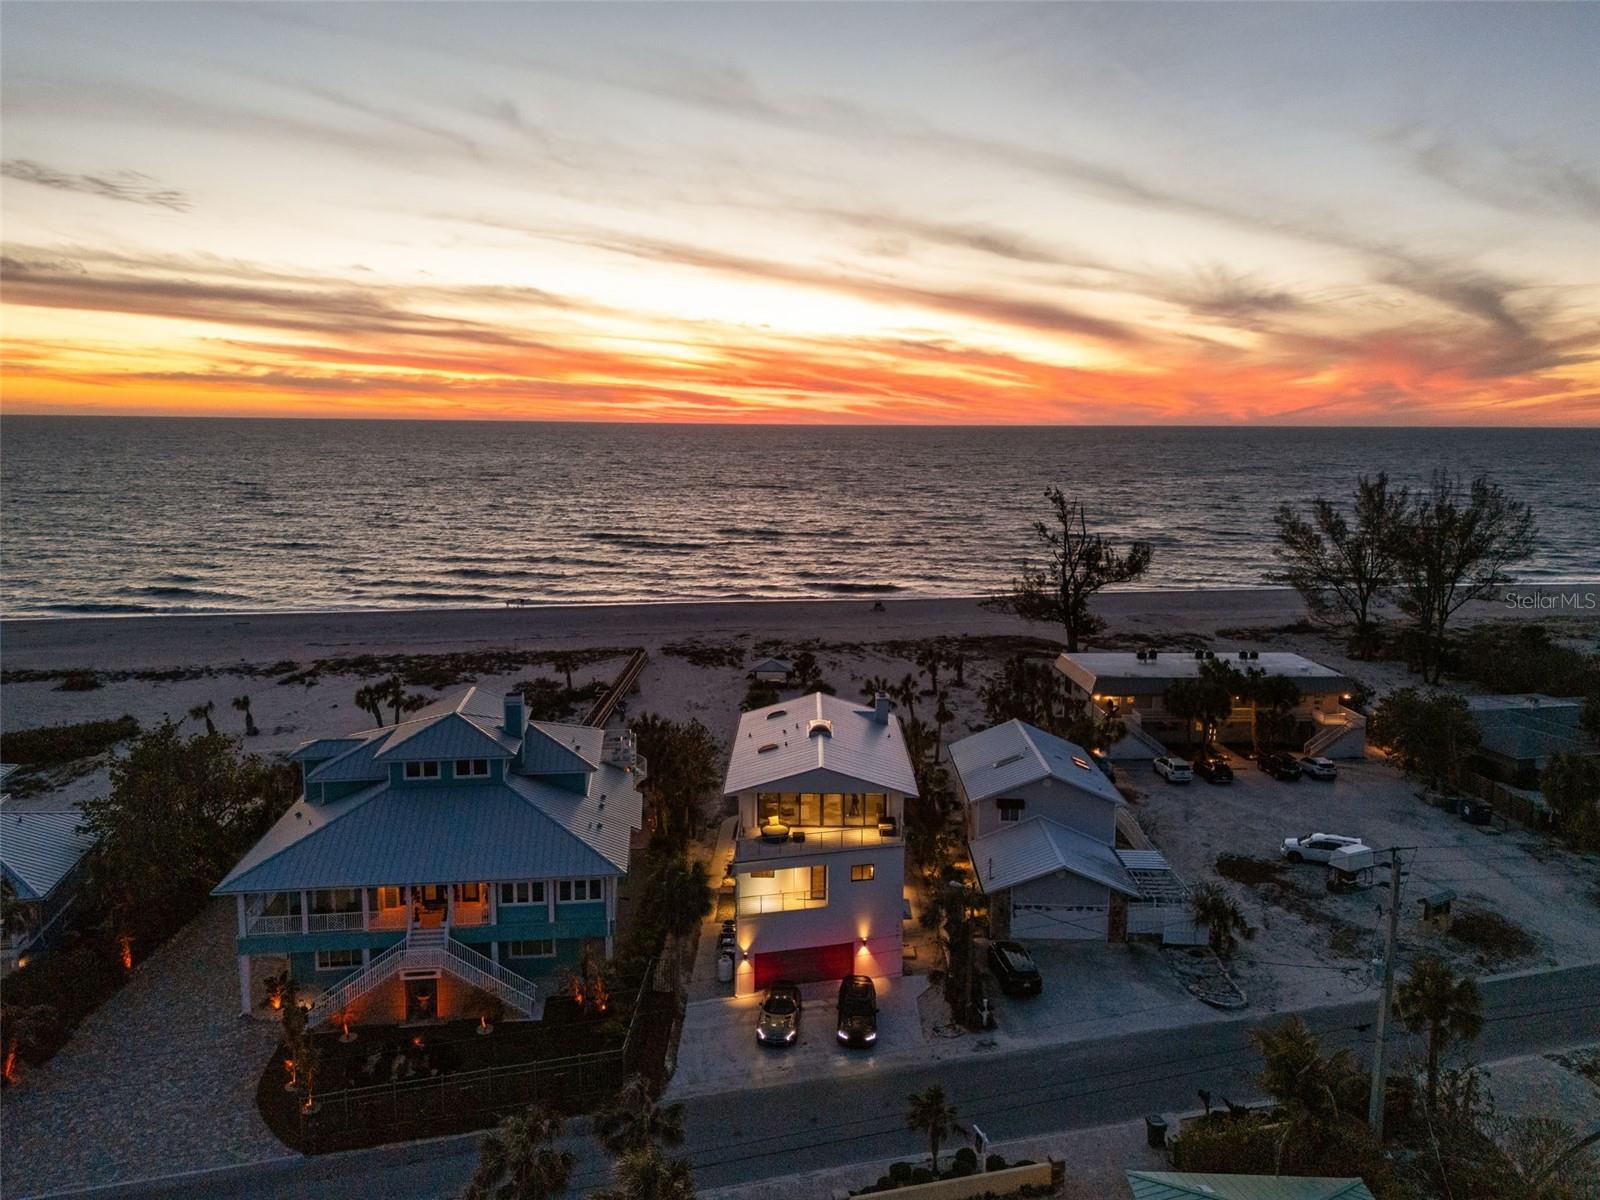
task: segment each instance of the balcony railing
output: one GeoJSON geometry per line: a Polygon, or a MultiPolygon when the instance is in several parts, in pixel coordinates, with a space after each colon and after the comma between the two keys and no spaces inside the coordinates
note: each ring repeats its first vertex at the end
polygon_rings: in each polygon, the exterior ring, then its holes
{"type": "Polygon", "coordinates": [[[828,906],[826,898],[813,898],[809,892],[786,892],[737,897],[736,902],[736,916],[752,916],[761,914],[821,908],[828,906]]]}
{"type": "Polygon", "coordinates": [[[788,832],[781,838],[742,828],[736,844],[735,861],[784,857],[817,852],[900,844],[902,840],[897,824],[890,832],[884,832],[880,827],[802,828],[788,832]],[[795,834],[802,835],[798,841],[795,834]]]}
{"type": "MultiPolygon", "coordinates": [[[[273,915],[247,914],[245,936],[270,936],[287,934],[362,931],[403,932],[417,923],[409,922],[407,910],[401,908],[383,910],[365,915],[359,911],[328,913],[311,913],[303,920],[300,914],[283,914],[273,915]]],[[[454,904],[449,925],[456,928],[483,926],[492,923],[492,911],[489,903],[454,904]]],[[[444,927],[441,914],[436,926],[444,927]]]]}

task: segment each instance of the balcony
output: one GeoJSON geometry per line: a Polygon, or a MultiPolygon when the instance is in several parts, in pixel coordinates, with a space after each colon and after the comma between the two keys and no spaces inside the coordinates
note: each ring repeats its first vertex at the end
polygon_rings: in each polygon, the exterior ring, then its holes
{"type": "Polygon", "coordinates": [[[261,895],[247,898],[242,932],[244,936],[275,936],[357,931],[380,932],[405,932],[412,929],[470,928],[491,925],[496,917],[495,907],[483,889],[484,899],[469,901],[456,900],[425,902],[418,900],[409,904],[344,909],[337,911],[312,911],[303,915],[297,910],[299,902],[288,900],[280,892],[269,905],[261,895]]]}
{"type": "Polygon", "coordinates": [[[823,908],[827,906],[827,898],[815,898],[810,891],[793,891],[737,897],[735,907],[737,916],[755,916],[761,914],[823,908]]]}
{"type": "Polygon", "coordinates": [[[822,828],[810,827],[791,830],[782,826],[768,826],[755,833],[741,828],[735,844],[734,863],[759,861],[833,851],[868,848],[902,844],[903,840],[898,824],[886,823],[872,827],[838,827],[822,828]]]}

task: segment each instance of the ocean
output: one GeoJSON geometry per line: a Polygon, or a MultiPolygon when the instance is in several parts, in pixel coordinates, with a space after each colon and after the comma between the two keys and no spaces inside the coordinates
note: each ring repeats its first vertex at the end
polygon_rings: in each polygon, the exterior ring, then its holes
{"type": "Polygon", "coordinates": [[[5,617],[487,606],[500,604],[975,595],[1002,587],[1031,546],[1030,522],[1046,513],[1043,490],[1054,483],[1087,506],[1093,525],[1118,540],[1145,539],[1154,545],[1154,563],[1140,588],[1258,587],[1272,567],[1270,516],[1278,502],[1346,494],[1359,473],[1386,470],[1403,482],[1419,482],[1434,466],[1490,475],[1537,509],[1540,551],[1518,574],[1527,583],[1591,582],[1600,572],[1600,430],[1478,429],[718,427],[455,422],[5,417],[0,419],[0,611],[5,617]]]}

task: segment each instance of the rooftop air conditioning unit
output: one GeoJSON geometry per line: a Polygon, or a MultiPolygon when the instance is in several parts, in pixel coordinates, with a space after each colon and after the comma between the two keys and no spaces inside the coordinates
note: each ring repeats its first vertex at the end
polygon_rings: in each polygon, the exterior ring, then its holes
{"type": "Polygon", "coordinates": [[[1202,650],[1196,650],[1194,653],[1195,660],[1204,660],[1206,656],[1206,652],[1202,650]]]}
{"type": "Polygon", "coordinates": [[[1248,660],[1250,656],[1250,652],[1242,650],[1237,653],[1240,660],[1248,660]]]}
{"type": "Polygon", "coordinates": [[[1148,661],[1154,661],[1158,658],[1158,653],[1155,649],[1148,652],[1148,661]]]}

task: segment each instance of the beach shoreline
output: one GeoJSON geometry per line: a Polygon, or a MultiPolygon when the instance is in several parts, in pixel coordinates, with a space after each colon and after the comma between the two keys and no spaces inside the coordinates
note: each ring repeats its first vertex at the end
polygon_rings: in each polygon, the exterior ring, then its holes
{"type": "MultiPolygon", "coordinates": [[[[321,611],[19,618],[0,619],[0,659],[7,670],[129,670],[317,660],[363,654],[430,654],[499,650],[548,651],[610,647],[658,650],[665,646],[697,642],[867,644],[941,637],[1060,637],[1059,629],[984,608],[982,596],[882,600],[880,611],[872,598],[780,600],[670,601],[643,603],[321,611]]],[[[1219,638],[1231,629],[1265,629],[1306,621],[1305,603],[1291,588],[1231,588],[1104,592],[1093,598],[1092,608],[1106,623],[1108,633],[1159,645],[1161,639],[1219,638]]],[[[1584,611],[1514,609],[1498,596],[1468,605],[1457,617],[1464,624],[1486,619],[1562,620],[1565,615],[1595,615],[1584,611]]],[[[1532,589],[1554,596],[1596,596],[1582,585],[1532,589]]]]}

